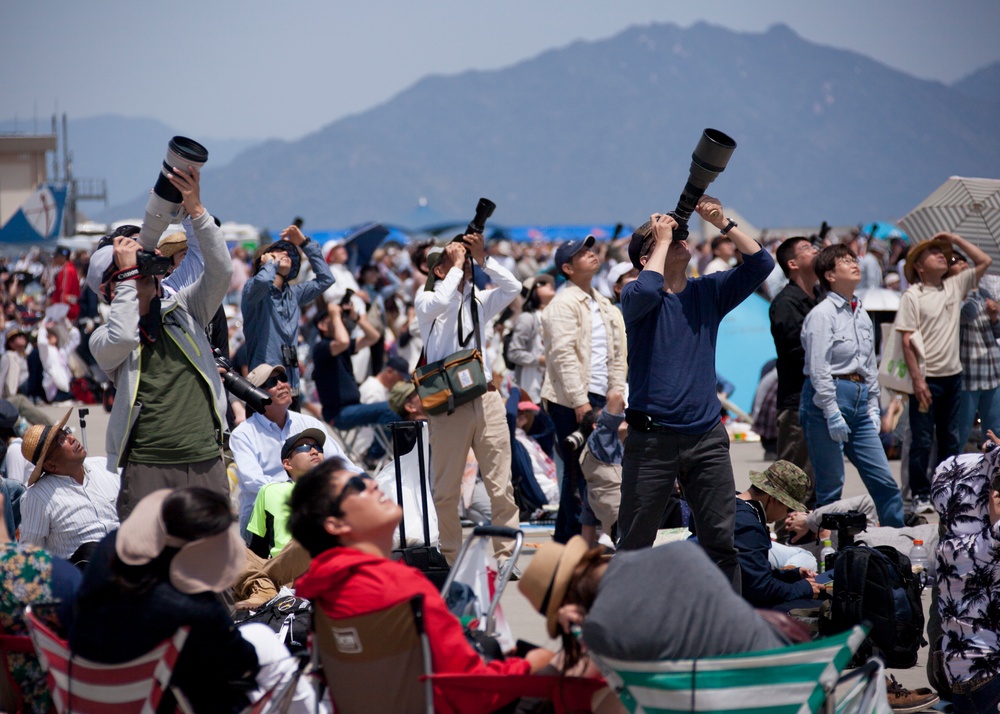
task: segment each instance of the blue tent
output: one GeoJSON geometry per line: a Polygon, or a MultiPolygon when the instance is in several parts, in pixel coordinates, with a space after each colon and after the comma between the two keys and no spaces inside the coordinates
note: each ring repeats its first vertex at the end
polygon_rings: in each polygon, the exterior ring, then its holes
{"type": "Polygon", "coordinates": [[[739,407],[750,414],[753,404],[753,399],[760,377],[760,371],[766,362],[776,357],[775,347],[770,331],[770,323],[768,313],[770,302],[754,293],[726,316],[720,325],[717,342],[716,361],[717,372],[736,387],[730,399],[739,407]]]}

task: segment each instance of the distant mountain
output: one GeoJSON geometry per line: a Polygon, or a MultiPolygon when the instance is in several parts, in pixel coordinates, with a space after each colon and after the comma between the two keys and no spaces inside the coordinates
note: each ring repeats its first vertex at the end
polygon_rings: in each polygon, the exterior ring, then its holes
{"type": "Polygon", "coordinates": [[[1000,104],[1000,62],[987,66],[954,83],[952,88],[968,96],[996,104],[1000,104]]]}
{"type": "MultiPolygon", "coordinates": [[[[902,216],[951,174],[995,175],[1000,164],[1000,112],[994,103],[940,83],[916,79],[861,55],[808,42],[781,24],[759,34],[738,33],[702,23],[685,30],[671,23],[631,28],[607,40],[575,43],[501,70],[428,77],[375,109],[336,121],[295,142],[269,141],[241,153],[225,166],[214,163],[205,172],[202,192],[207,206],[224,218],[280,229],[295,215],[305,216],[307,229],[330,228],[370,219],[399,220],[412,212],[421,196],[437,214],[468,221],[480,195],[497,202],[496,223],[640,222],[653,211],[672,209],[687,177],[689,158],[705,126],[728,132],[739,144],[727,170],[709,190],[759,226],[846,224],[902,216]]],[[[146,197],[141,195],[110,213],[139,216],[146,197]]],[[[142,169],[155,170],[156,155],[142,169]]]]}
{"type": "MultiPolygon", "coordinates": [[[[171,128],[156,120],[144,118],[126,118],[115,114],[77,119],[69,118],[67,131],[68,143],[73,155],[73,172],[77,178],[103,178],[107,180],[109,205],[113,206],[124,203],[141,191],[148,192],[156,178],[156,173],[165,155],[167,141],[173,136],[185,132],[171,128]]],[[[253,139],[233,140],[204,137],[191,137],[206,145],[210,152],[209,165],[219,167],[226,165],[239,153],[261,142],[253,139]]],[[[34,121],[0,120],[0,132],[51,133],[51,119],[35,125],[34,121]]],[[[106,211],[101,203],[81,202],[80,208],[85,214],[94,215],[106,211]]],[[[59,162],[62,166],[62,146],[59,147],[59,162]]],[[[59,129],[60,136],[62,131],[60,118],[59,129]]]]}

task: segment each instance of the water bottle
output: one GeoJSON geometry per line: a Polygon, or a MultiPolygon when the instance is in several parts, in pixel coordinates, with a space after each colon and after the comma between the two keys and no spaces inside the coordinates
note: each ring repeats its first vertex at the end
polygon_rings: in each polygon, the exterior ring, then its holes
{"type": "Polygon", "coordinates": [[[921,539],[915,539],[909,554],[912,572],[917,579],[921,590],[925,586],[927,576],[928,554],[921,539]]]}
{"type": "Polygon", "coordinates": [[[823,539],[823,546],[820,553],[819,564],[819,569],[820,573],[824,573],[827,569],[828,557],[836,552],[832,545],[832,541],[829,539],[823,539]]]}

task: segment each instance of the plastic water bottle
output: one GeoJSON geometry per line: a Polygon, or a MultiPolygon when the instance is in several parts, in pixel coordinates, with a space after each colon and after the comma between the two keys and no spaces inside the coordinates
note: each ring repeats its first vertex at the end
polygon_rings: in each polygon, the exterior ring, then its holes
{"type": "Polygon", "coordinates": [[[820,553],[819,565],[818,563],[820,573],[826,572],[827,566],[828,556],[832,555],[836,552],[832,545],[832,541],[829,539],[823,539],[823,547],[820,553]]]}
{"type": "Polygon", "coordinates": [[[924,548],[922,539],[915,539],[909,554],[912,571],[917,578],[921,589],[925,586],[927,577],[928,555],[927,550],[924,548]]]}

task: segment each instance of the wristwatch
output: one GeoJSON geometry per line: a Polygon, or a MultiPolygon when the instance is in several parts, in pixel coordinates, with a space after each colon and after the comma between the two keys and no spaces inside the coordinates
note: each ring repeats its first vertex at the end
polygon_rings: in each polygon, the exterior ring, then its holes
{"type": "Polygon", "coordinates": [[[724,228],[720,230],[720,235],[725,236],[731,231],[731,229],[738,226],[736,222],[731,219],[729,219],[727,224],[724,228]]]}

